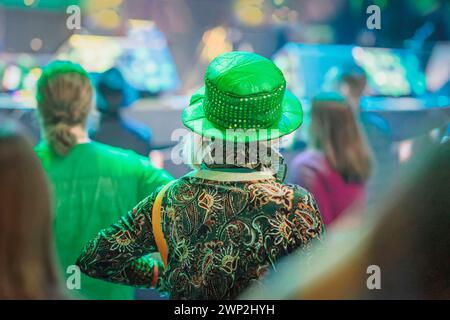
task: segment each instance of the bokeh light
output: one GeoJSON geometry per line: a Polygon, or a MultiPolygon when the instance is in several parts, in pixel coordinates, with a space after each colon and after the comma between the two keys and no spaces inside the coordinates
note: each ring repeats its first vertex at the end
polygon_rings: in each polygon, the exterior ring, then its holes
{"type": "Polygon", "coordinates": [[[41,50],[43,46],[43,42],[41,38],[33,38],[30,42],[30,46],[33,51],[37,51],[41,50]]]}
{"type": "Polygon", "coordinates": [[[234,7],[235,14],[239,21],[247,25],[252,26],[256,26],[261,25],[264,21],[264,13],[263,9],[264,5],[264,0],[236,0],[234,7]]]}
{"type": "Polygon", "coordinates": [[[201,58],[205,61],[209,61],[213,60],[217,56],[225,52],[233,50],[233,44],[228,40],[227,31],[224,27],[220,26],[209,30],[204,33],[202,39],[203,45],[203,49],[201,53],[201,58]]]}

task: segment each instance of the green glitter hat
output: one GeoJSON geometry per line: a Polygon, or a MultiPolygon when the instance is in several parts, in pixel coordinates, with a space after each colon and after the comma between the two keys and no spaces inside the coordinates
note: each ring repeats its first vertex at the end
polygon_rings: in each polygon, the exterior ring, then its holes
{"type": "Polygon", "coordinates": [[[302,108],[300,102],[293,94],[286,90],[286,82],[280,69],[270,60],[253,53],[243,52],[230,52],[221,55],[214,59],[209,65],[205,75],[205,85],[191,97],[190,104],[183,112],[182,118],[184,125],[193,131],[203,136],[214,137],[227,141],[248,142],[259,140],[271,140],[293,132],[301,125],[303,118],[302,108]]]}

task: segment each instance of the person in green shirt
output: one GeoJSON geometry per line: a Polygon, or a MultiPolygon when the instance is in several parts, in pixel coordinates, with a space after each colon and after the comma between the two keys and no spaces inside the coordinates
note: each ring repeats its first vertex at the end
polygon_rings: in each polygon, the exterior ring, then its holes
{"type": "Polygon", "coordinates": [[[70,62],[56,61],[51,63],[44,69],[37,86],[37,106],[45,139],[34,148],[40,159],[52,185],[55,205],[54,232],[57,253],[64,277],[71,295],[75,298],[100,299],[132,299],[134,295],[134,288],[108,283],[81,275],[80,282],[76,278],[77,273],[75,262],[84,245],[101,229],[116,221],[120,215],[129,210],[138,202],[149,195],[158,187],[164,185],[174,179],[165,171],[154,167],[148,159],[133,152],[90,141],[86,129],[86,123],[93,104],[93,88],[87,72],[80,66],[70,62]]]}

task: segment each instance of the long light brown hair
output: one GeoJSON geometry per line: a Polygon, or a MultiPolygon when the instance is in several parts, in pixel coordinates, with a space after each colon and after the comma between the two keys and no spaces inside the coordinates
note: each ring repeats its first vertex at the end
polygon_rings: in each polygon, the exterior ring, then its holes
{"type": "Polygon", "coordinates": [[[58,298],[58,279],[53,256],[52,223],[52,213],[49,192],[46,181],[45,175],[31,145],[15,124],[3,122],[0,126],[0,263],[0,299],[39,299],[58,298]]]}
{"type": "Polygon", "coordinates": [[[322,151],[331,167],[342,175],[345,181],[350,182],[364,182],[369,178],[371,171],[371,160],[370,151],[368,146],[353,112],[350,106],[342,96],[336,93],[327,93],[314,97],[311,109],[310,142],[311,146],[322,151]]]}
{"type": "Polygon", "coordinates": [[[44,135],[47,142],[59,155],[66,155],[69,151],[77,142],[76,136],[71,131],[72,127],[79,126],[85,130],[87,120],[89,113],[92,108],[93,94],[93,88],[88,74],[80,65],[66,61],[55,61],[45,67],[37,85],[37,105],[44,131],[44,135]]]}

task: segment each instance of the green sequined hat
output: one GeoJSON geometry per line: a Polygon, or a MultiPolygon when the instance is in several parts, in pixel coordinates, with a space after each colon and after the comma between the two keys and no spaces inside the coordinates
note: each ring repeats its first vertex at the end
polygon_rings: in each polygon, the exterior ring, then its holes
{"type": "Polygon", "coordinates": [[[253,53],[243,52],[230,52],[221,55],[214,59],[209,65],[205,75],[205,85],[191,97],[190,104],[183,112],[182,118],[184,125],[193,131],[201,135],[218,138],[223,140],[239,142],[262,140],[271,140],[293,132],[301,125],[303,118],[302,108],[300,102],[293,94],[286,90],[286,82],[280,69],[270,60],[253,53]]]}

